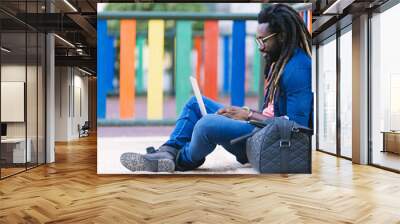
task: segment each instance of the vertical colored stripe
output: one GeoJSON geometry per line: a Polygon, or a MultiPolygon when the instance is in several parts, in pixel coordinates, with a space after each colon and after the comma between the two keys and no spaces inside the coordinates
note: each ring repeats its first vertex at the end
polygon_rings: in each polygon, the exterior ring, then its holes
{"type": "Polygon", "coordinates": [[[307,12],[306,9],[303,13],[303,20],[305,25],[307,26],[307,20],[308,22],[307,16],[307,12]]]}
{"type": "Polygon", "coordinates": [[[163,113],[163,68],[164,62],[163,58],[164,52],[164,20],[150,20],[148,26],[149,57],[148,80],[148,86],[147,109],[147,116],[149,120],[153,119],[162,119],[163,113]]]}
{"type": "Polygon", "coordinates": [[[233,25],[233,29],[232,34],[233,32],[232,51],[232,67],[231,90],[231,104],[235,106],[244,106],[245,82],[245,35],[246,37],[245,21],[234,21],[233,25]]]}
{"type": "Polygon", "coordinates": [[[224,55],[224,71],[223,76],[224,74],[223,85],[223,91],[224,93],[228,93],[229,92],[230,80],[230,53],[229,55],[230,49],[230,38],[229,36],[225,36],[223,37],[224,55]]]}
{"type": "Polygon", "coordinates": [[[196,78],[198,82],[199,86],[199,87],[202,91],[202,85],[201,69],[203,62],[203,55],[202,42],[202,38],[199,36],[198,36],[194,38],[194,43],[197,54],[196,71],[196,78]]]}
{"type": "Polygon", "coordinates": [[[120,29],[120,119],[126,119],[133,118],[135,112],[134,108],[135,98],[135,58],[136,36],[136,20],[121,20],[120,29]]]}
{"type": "Polygon", "coordinates": [[[107,51],[106,54],[107,59],[105,61],[107,69],[107,93],[113,90],[114,69],[115,57],[115,48],[114,43],[115,37],[113,36],[108,36],[107,41],[108,39],[106,46],[107,51]]]}
{"type": "Polygon", "coordinates": [[[189,78],[192,72],[192,58],[190,57],[192,52],[192,22],[188,21],[177,21],[176,26],[176,40],[175,51],[176,49],[175,58],[175,76],[176,74],[175,81],[176,105],[176,112],[178,116],[180,114],[186,102],[189,98],[191,94],[191,87],[189,78]]]}
{"type": "Polygon", "coordinates": [[[204,95],[214,100],[217,100],[218,94],[217,78],[218,60],[217,55],[218,57],[218,44],[219,32],[218,21],[214,20],[208,20],[210,21],[205,21],[204,26],[204,39],[205,49],[204,70],[204,95]]]}
{"type": "Polygon", "coordinates": [[[263,109],[264,99],[264,84],[265,78],[264,74],[265,66],[265,61],[263,57],[259,57],[260,67],[259,72],[259,76],[261,80],[259,81],[258,90],[258,107],[260,111],[263,109]]]}
{"type": "Polygon", "coordinates": [[[105,84],[106,94],[109,92],[110,88],[110,83],[109,85],[110,77],[110,51],[111,53],[110,44],[110,36],[108,35],[106,35],[105,40],[102,44],[101,46],[104,48],[105,56],[104,65],[103,65],[105,69],[105,84]]]}
{"type": "MultiPolygon", "coordinates": [[[[97,70],[98,68],[97,75],[98,73],[97,82],[97,115],[99,119],[104,119],[106,116],[106,81],[105,54],[105,48],[101,47],[99,47],[97,51],[97,70]]],[[[101,46],[105,43],[107,35],[107,22],[104,20],[99,20],[101,19],[97,20],[97,46],[101,46]]]]}
{"type": "MultiPolygon", "coordinates": [[[[252,89],[254,93],[258,93],[259,88],[260,76],[260,52],[257,45],[256,44],[255,40],[254,43],[254,50],[253,67],[253,82],[252,89]]],[[[262,97],[264,96],[260,96],[258,97],[262,97]]]]}
{"type": "Polygon", "coordinates": [[[308,10],[308,29],[311,35],[312,31],[312,11],[310,10],[308,10]]]}
{"type": "Polygon", "coordinates": [[[137,44],[136,46],[138,54],[137,55],[138,59],[137,62],[138,62],[136,70],[136,87],[137,93],[143,93],[144,91],[144,83],[143,76],[144,72],[143,57],[143,51],[145,43],[145,37],[143,36],[138,36],[137,39],[137,44]]]}

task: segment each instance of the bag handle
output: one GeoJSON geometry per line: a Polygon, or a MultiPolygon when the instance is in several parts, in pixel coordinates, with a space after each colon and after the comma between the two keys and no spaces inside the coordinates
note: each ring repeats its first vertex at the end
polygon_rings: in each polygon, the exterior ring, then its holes
{"type": "Polygon", "coordinates": [[[260,121],[254,120],[250,120],[246,122],[249,124],[251,124],[257,127],[251,133],[243,135],[231,140],[230,143],[232,145],[236,144],[237,143],[247,139],[248,138],[249,138],[259,131],[271,122],[273,122],[273,119],[265,119],[267,120],[260,121]]]}
{"type": "Polygon", "coordinates": [[[230,143],[232,145],[237,144],[237,143],[245,140],[249,138],[262,129],[259,129],[255,128],[252,132],[247,134],[243,135],[231,140],[230,143]]]}
{"type": "Polygon", "coordinates": [[[304,133],[310,136],[312,136],[314,132],[313,129],[308,128],[300,126],[298,127],[294,126],[292,129],[292,132],[299,132],[304,133]]]}
{"type": "Polygon", "coordinates": [[[291,142],[290,143],[292,130],[294,126],[294,122],[292,121],[284,120],[280,120],[283,118],[278,118],[280,119],[276,121],[279,122],[281,122],[281,125],[278,125],[281,139],[280,142],[280,148],[286,147],[290,148],[291,142]]]}
{"type": "Polygon", "coordinates": [[[278,120],[275,121],[281,123],[277,125],[279,129],[281,139],[280,140],[280,148],[281,154],[280,152],[281,167],[281,171],[284,172],[289,172],[288,160],[289,156],[289,152],[291,145],[291,134],[295,124],[293,121],[285,120],[287,119],[281,120],[282,118],[278,120]]]}

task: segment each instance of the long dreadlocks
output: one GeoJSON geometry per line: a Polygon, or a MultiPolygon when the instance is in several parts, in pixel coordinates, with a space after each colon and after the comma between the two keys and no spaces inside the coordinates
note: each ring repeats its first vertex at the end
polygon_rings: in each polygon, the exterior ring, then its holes
{"type": "MultiPolygon", "coordinates": [[[[281,51],[279,57],[272,68],[273,70],[269,72],[271,77],[264,77],[271,80],[267,88],[268,94],[268,98],[266,103],[272,102],[278,87],[279,80],[288,61],[297,47],[302,48],[311,58],[311,36],[298,12],[289,6],[284,4],[275,4],[263,9],[258,15],[258,23],[269,23],[269,28],[271,32],[280,34],[282,41],[281,51]]],[[[267,76],[268,72],[271,67],[271,62],[267,62],[265,70],[268,71],[264,74],[267,76]]]]}

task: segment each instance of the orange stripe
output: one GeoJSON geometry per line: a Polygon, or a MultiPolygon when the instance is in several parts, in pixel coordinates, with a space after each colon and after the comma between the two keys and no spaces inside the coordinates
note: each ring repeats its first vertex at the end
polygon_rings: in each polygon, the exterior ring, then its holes
{"type": "Polygon", "coordinates": [[[135,111],[135,58],[136,36],[136,20],[121,20],[120,29],[120,119],[129,119],[134,117],[135,111]]]}
{"type": "Polygon", "coordinates": [[[204,26],[204,39],[205,47],[204,54],[205,52],[204,63],[204,95],[216,101],[218,96],[217,85],[217,74],[218,64],[217,66],[218,60],[217,61],[218,53],[218,42],[219,32],[218,21],[214,20],[205,21],[204,26]]]}
{"type": "Polygon", "coordinates": [[[312,33],[312,11],[310,10],[308,10],[308,28],[311,35],[312,33]]]}
{"type": "Polygon", "coordinates": [[[197,54],[196,74],[196,79],[197,79],[199,84],[199,88],[202,90],[203,88],[201,76],[201,69],[203,57],[202,46],[202,39],[200,36],[196,36],[194,41],[195,47],[197,54]]]}

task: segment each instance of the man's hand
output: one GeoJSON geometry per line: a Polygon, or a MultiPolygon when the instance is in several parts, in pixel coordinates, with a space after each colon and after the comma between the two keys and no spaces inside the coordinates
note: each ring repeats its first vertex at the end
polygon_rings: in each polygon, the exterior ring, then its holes
{"type": "Polygon", "coordinates": [[[239,120],[247,120],[249,113],[248,111],[240,107],[233,106],[230,106],[223,108],[217,111],[217,115],[218,114],[234,119],[239,120]]]}

